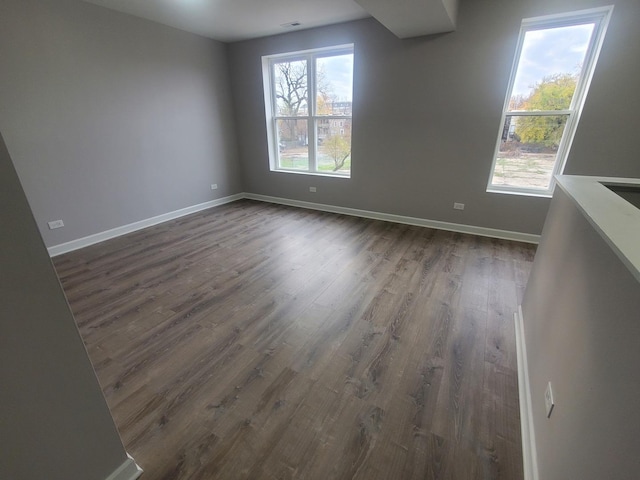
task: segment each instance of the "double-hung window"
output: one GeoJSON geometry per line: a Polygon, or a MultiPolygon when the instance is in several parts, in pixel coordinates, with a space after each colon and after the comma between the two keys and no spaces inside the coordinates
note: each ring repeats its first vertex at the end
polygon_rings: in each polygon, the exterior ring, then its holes
{"type": "Polygon", "coordinates": [[[490,192],[516,193],[543,196],[551,196],[554,185],[554,175],[563,171],[569,152],[613,7],[595,9],[565,14],[525,19],[522,24],[499,131],[488,188],[490,192]]]}
{"type": "Polygon", "coordinates": [[[263,73],[270,165],[271,170],[278,171],[349,177],[351,170],[352,95],[353,85],[353,44],[335,47],[268,56],[263,57],[263,73]]]}

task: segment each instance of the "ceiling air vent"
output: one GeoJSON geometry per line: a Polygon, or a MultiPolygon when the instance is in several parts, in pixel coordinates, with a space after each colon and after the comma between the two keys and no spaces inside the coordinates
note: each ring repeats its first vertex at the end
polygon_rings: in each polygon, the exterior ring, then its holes
{"type": "Polygon", "coordinates": [[[292,28],[297,27],[302,25],[301,22],[297,21],[293,21],[295,22],[290,22],[279,25],[284,28],[292,28]]]}

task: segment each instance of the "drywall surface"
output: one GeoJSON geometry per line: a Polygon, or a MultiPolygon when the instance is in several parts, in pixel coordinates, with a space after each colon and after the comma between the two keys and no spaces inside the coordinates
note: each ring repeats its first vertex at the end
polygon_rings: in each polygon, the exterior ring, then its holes
{"type": "Polygon", "coordinates": [[[640,283],[563,190],[557,187],[522,303],[539,474],[543,480],[598,480],[605,479],[630,480],[638,478],[640,459],[638,455],[638,433],[640,429],[640,384],[637,379],[640,362],[640,283]],[[546,418],[544,392],[549,380],[553,386],[555,406],[550,418],[546,418]]]}
{"type": "MultiPolygon", "coordinates": [[[[508,0],[461,0],[456,32],[401,41],[372,19],[231,44],[229,50],[239,146],[245,192],[491,228],[540,234],[549,205],[549,199],[486,192],[507,85],[522,19],[537,16],[608,5],[608,0],[539,0],[535,2],[515,2],[508,0]],[[355,43],[352,179],[340,179],[273,172],[269,171],[260,56],[347,43],[355,43]],[[464,212],[452,209],[454,201],[466,204],[464,212]],[[317,193],[310,193],[308,186],[317,186],[317,193]]],[[[640,1],[618,0],[616,5],[566,169],[571,173],[609,176],[640,177],[635,137],[640,114],[640,97],[637,93],[637,80],[640,76],[640,30],[636,27],[640,17],[640,1]]]]}
{"type": "Polygon", "coordinates": [[[67,480],[72,479],[103,480],[121,465],[127,457],[45,247],[40,236],[4,143],[0,136],[0,220],[4,232],[0,236],[0,450],[0,478],[10,480],[67,480]]]}
{"type": "Polygon", "coordinates": [[[227,64],[226,46],[218,42],[76,0],[3,0],[0,4],[0,126],[47,247],[243,191],[238,164],[227,64]],[[64,220],[65,228],[49,231],[45,222],[59,219],[64,220]],[[216,183],[219,189],[212,191],[210,185],[216,183]]]}

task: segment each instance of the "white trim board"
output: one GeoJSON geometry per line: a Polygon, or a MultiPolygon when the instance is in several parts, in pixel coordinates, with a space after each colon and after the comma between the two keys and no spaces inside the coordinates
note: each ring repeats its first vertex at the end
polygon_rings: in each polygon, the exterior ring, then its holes
{"type": "Polygon", "coordinates": [[[115,470],[104,480],[134,480],[140,477],[143,472],[143,470],[139,467],[131,456],[127,454],[127,459],[115,470]]]}
{"type": "Polygon", "coordinates": [[[533,420],[532,401],[531,397],[528,365],[524,332],[524,323],[521,305],[518,310],[514,314],[516,337],[518,380],[521,426],[523,458],[524,480],[539,480],[537,464],[537,456],[533,420]]]}
{"type": "Polygon", "coordinates": [[[66,253],[145,228],[203,210],[246,198],[258,201],[285,205],[347,215],[443,230],[528,243],[537,244],[541,236],[537,235],[439,221],[357,209],[269,196],[249,193],[240,193],[167,213],[74,240],[47,248],[51,258],[66,253]]]}
{"type": "Polygon", "coordinates": [[[354,216],[397,223],[406,224],[475,235],[510,240],[535,244],[539,243],[540,236],[538,235],[460,224],[384,213],[350,208],[282,198],[249,193],[245,193],[244,198],[260,201],[317,210],[354,216]]]}
{"type": "Polygon", "coordinates": [[[95,244],[110,239],[181,217],[213,207],[239,200],[244,198],[244,194],[240,193],[184,208],[118,227],[54,246],[48,248],[49,256],[53,257],[95,244]]]}

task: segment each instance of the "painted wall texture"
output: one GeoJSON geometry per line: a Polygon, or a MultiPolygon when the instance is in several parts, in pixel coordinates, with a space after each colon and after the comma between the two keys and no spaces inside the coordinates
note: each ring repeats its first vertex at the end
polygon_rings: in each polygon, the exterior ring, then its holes
{"type": "MultiPolygon", "coordinates": [[[[5,73],[0,77],[0,125],[46,244],[51,246],[242,191],[442,221],[535,234],[540,234],[550,199],[486,193],[486,188],[503,102],[521,19],[605,5],[605,0],[540,0],[533,2],[482,0],[460,2],[457,32],[400,41],[373,19],[348,23],[227,45],[75,0],[5,0],[0,5],[0,59],[5,73]],[[352,178],[347,180],[269,172],[261,68],[262,55],[354,42],[355,46],[355,74],[352,178]],[[61,218],[65,228],[49,232],[45,222],[61,218]],[[452,210],[453,201],[466,204],[465,211],[452,210]],[[317,194],[309,194],[309,185],[318,186],[317,194]],[[217,183],[220,188],[212,193],[209,184],[217,183]]],[[[634,80],[640,75],[640,31],[634,27],[640,17],[640,6],[636,0],[618,0],[566,169],[569,174],[640,177],[640,167],[633,142],[640,104],[634,80]]]]}
{"type": "MultiPolygon", "coordinates": [[[[0,398],[3,430],[0,446],[16,463],[1,464],[0,477],[15,479],[18,462],[35,469],[23,478],[58,478],[31,462],[34,447],[56,464],[61,478],[87,478],[90,470],[103,477],[124,459],[123,450],[42,243],[36,232],[36,223],[48,247],[241,191],[388,213],[535,234],[541,233],[550,199],[485,193],[486,186],[521,19],[615,3],[615,8],[565,173],[640,178],[637,133],[640,117],[640,28],[639,0],[460,0],[457,32],[401,41],[372,19],[227,45],[75,0],[1,0],[0,5],[0,127],[33,213],[32,217],[5,148],[0,148],[1,215],[3,228],[0,237],[2,325],[0,339],[0,398]],[[346,43],[355,43],[355,75],[352,179],[341,179],[269,172],[261,68],[261,56],[346,43]],[[45,222],[61,218],[65,228],[49,232],[45,222]],[[467,204],[464,211],[452,210],[453,201],[467,204]],[[17,419],[33,417],[23,426],[17,419]]],[[[543,403],[534,403],[542,479],[632,478],[640,468],[632,455],[638,428],[638,414],[615,401],[638,397],[636,376],[638,332],[629,322],[637,317],[639,295],[613,257],[607,256],[582,220],[569,211],[566,201],[559,200],[552,211],[552,223],[565,216],[572,232],[552,235],[540,251],[551,251],[550,262],[532,274],[532,292],[554,289],[553,317],[533,312],[534,292],[525,303],[525,324],[531,365],[534,400],[549,379],[557,383],[558,408],[550,423],[540,416],[543,403]],[[556,278],[548,272],[555,261],[566,267],[556,278]],[[620,286],[598,283],[612,275],[622,278],[620,286]],[[571,240],[576,233],[586,240],[578,249],[571,240]],[[612,404],[602,396],[615,391],[612,404]]]]}
{"type": "Polygon", "coordinates": [[[75,0],[3,0],[0,4],[0,126],[47,247],[242,191],[238,163],[225,44],[75,0]],[[62,218],[66,227],[53,231],[47,229],[46,222],[62,218]],[[212,182],[219,184],[216,192],[209,189],[212,182]]]}
{"type": "Polygon", "coordinates": [[[635,0],[540,0],[533,2],[515,2],[508,0],[463,0],[459,7],[457,32],[406,40],[399,40],[373,19],[230,44],[230,61],[244,190],[248,192],[450,222],[536,234],[541,232],[550,199],[487,193],[486,187],[521,19],[613,4],[615,8],[565,173],[640,177],[640,166],[633,138],[639,121],[640,99],[636,86],[640,73],[640,31],[635,27],[640,18],[640,3],[635,0]],[[354,42],[355,48],[352,178],[348,180],[270,172],[268,162],[260,56],[354,42]],[[465,211],[453,211],[453,202],[465,203],[465,211]],[[317,194],[308,192],[311,185],[317,186],[317,194]]]}
{"type": "Polygon", "coordinates": [[[637,453],[640,427],[640,384],[637,379],[640,362],[640,316],[640,283],[594,229],[574,203],[561,189],[557,187],[522,303],[539,471],[540,479],[549,480],[579,479],[584,480],[616,479],[623,480],[637,479],[640,468],[640,458],[637,453]],[[546,418],[544,393],[549,380],[553,385],[555,406],[550,418],[546,418]]]}
{"type": "Polygon", "coordinates": [[[74,479],[103,480],[121,465],[127,457],[48,254],[40,236],[4,142],[0,136],[0,221],[3,233],[0,237],[0,450],[0,478],[10,480],[29,480],[36,479],[65,480],[74,479]]]}

